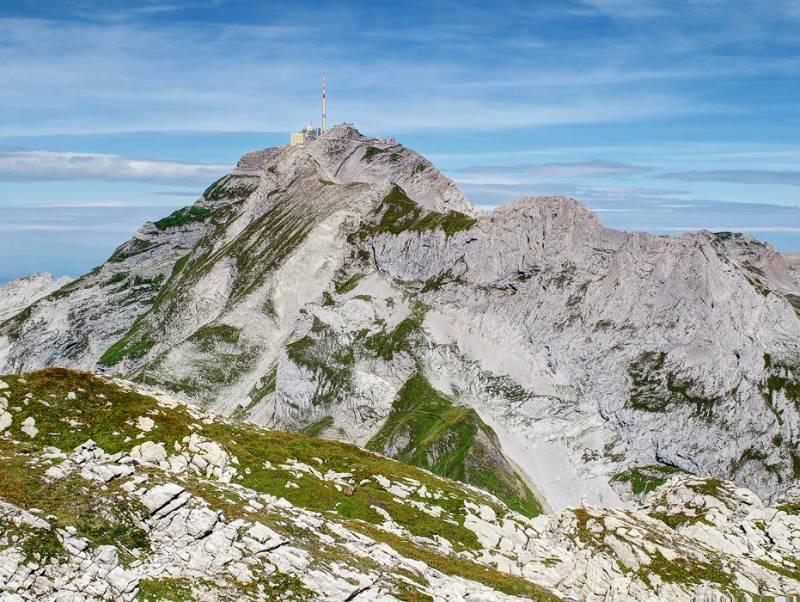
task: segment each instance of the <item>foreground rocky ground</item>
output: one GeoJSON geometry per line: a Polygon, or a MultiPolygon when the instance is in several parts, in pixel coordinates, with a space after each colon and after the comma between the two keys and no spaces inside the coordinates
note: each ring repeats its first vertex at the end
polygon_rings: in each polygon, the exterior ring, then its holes
{"type": "MultiPolygon", "coordinates": [[[[717,600],[724,593],[740,598],[800,592],[800,500],[786,498],[778,508],[766,508],[753,493],[719,480],[667,474],[636,508],[579,507],[531,518],[515,512],[489,494],[343,443],[274,431],[213,415],[125,381],[57,368],[0,379],[0,600],[398,600],[412,601],[597,600],[717,600]]],[[[645,476],[631,475],[635,489],[645,476]]]]}

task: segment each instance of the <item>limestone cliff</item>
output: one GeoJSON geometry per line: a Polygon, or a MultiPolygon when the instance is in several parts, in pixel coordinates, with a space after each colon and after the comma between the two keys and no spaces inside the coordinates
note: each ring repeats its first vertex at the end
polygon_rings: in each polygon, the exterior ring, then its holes
{"type": "Polygon", "coordinates": [[[626,475],[664,468],[732,480],[771,499],[790,487],[800,474],[800,383],[799,262],[753,239],[727,233],[700,232],[672,238],[608,230],[579,202],[563,197],[524,198],[485,214],[471,205],[429,161],[400,145],[383,149],[348,126],[332,128],[308,147],[283,147],[245,154],[233,172],[208,188],[197,204],[142,227],[99,268],[29,306],[0,326],[0,370],[17,372],[55,365],[122,374],[224,413],[274,427],[302,430],[373,447],[488,488],[523,510],[537,501],[554,510],[582,502],[615,504],[634,495],[626,475]],[[501,482],[478,482],[479,457],[505,458],[506,464],[486,463],[501,482]],[[428,385],[409,400],[408,385],[422,380],[428,385]]]}

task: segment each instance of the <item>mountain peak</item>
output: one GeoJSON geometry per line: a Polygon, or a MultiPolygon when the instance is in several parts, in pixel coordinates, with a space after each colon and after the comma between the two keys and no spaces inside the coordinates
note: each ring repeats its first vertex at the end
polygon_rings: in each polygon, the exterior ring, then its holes
{"type": "Polygon", "coordinates": [[[306,145],[273,147],[247,153],[240,159],[231,175],[257,177],[271,181],[289,182],[302,174],[315,173],[321,181],[339,185],[357,184],[398,185],[416,202],[430,210],[442,212],[455,211],[469,215],[477,215],[481,211],[462,196],[455,184],[447,178],[430,162],[414,151],[393,141],[368,137],[361,134],[350,124],[334,126],[306,145]]]}
{"type": "Polygon", "coordinates": [[[55,365],[120,374],[231,415],[290,430],[303,430],[361,444],[492,491],[515,508],[560,507],[583,503],[621,504],[632,498],[630,470],[658,474],[653,465],[734,481],[771,500],[795,481],[800,438],[789,426],[800,422],[799,282],[796,262],[752,241],[707,234],[671,238],[605,229],[581,202],[565,197],[525,197],[484,215],[424,157],[394,141],[366,137],[349,126],[339,126],[305,146],[281,146],[245,154],[231,173],[211,185],[196,204],[144,226],[94,271],[32,303],[0,325],[0,368],[17,372],[55,365]]]}

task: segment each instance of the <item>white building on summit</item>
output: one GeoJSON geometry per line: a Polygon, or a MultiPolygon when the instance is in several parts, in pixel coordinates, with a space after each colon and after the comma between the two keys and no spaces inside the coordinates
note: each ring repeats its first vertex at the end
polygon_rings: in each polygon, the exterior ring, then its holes
{"type": "Polygon", "coordinates": [[[292,132],[290,135],[290,145],[294,146],[298,145],[302,146],[309,142],[314,140],[327,129],[326,92],[326,72],[322,71],[322,104],[321,127],[316,128],[311,124],[306,125],[298,132],[292,132]]]}
{"type": "Polygon", "coordinates": [[[316,139],[322,131],[321,128],[316,128],[310,124],[305,126],[298,132],[292,132],[290,135],[290,146],[300,145],[301,146],[316,139]]]}

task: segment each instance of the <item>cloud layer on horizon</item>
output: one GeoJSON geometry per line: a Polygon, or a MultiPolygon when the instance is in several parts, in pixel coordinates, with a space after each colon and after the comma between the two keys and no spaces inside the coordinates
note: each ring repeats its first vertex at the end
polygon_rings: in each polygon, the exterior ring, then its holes
{"type": "Polygon", "coordinates": [[[37,151],[0,152],[0,181],[30,182],[43,181],[83,180],[125,182],[139,182],[174,185],[205,185],[230,171],[231,165],[190,163],[173,161],[131,158],[115,155],[88,153],[37,151]]]}
{"type": "Polygon", "coordinates": [[[652,171],[653,167],[634,165],[622,162],[596,159],[584,161],[536,164],[496,165],[475,165],[457,169],[452,171],[470,174],[524,174],[532,177],[551,178],[566,178],[607,177],[622,176],[646,173],[652,171]]]}
{"type": "Polygon", "coordinates": [[[667,173],[656,175],[657,178],[675,180],[686,182],[724,182],[748,184],[776,184],[792,186],[800,186],[800,171],[793,171],[759,170],[749,169],[721,170],[701,170],[667,173]]]}

